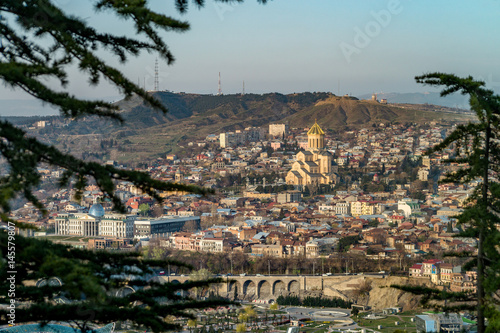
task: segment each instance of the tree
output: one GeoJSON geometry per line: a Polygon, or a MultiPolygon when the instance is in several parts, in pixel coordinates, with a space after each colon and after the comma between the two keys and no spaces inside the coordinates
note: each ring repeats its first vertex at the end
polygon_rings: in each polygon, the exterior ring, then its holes
{"type": "Polygon", "coordinates": [[[146,216],[148,213],[150,209],[150,206],[148,204],[144,203],[140,205],[139,204],[138,210],[139,208],[139,212],[142,216],[146,216]]]}
{"type": "MultiPolygon", "coordinates": [[[[95,324],[129,320],[155,332],[179,328],[161,319],[167,315],[194,317],[185,310],[228,303],[219,301],[200,302],[177,295],[178,291],[205,286],[218,280],[199,281],[181,285],[161,284],[151,278],[151,267],[161,267],[167,262],[146,260],[134,253],[124,254],[85,251],[34,239],[27,239],[15,234],[14,228],[24,226],[9,217],[13,200],[21,197],[46,214],[47,210],[34,192],[41,184],[42,178],[36,169],[47,165],[60,168],[63,172],[58,185],[63,189],[71,185],[76,189],[76,200],[81,199],[85,186],[94,182],[119,212],[125,212],[125,206],[115,191],[115,181],[129,181],[144,193],[161,202],[160,192],[174,190],[205,194],[211,192],[198,187],[160,181],[152,178],[146,173],[81,160],[54,147],[41,142],[6,120],[0,120],[0,158],[8,165],[9,174],[0,176],[0,219],[8,224],[9,232],[0,232],[0,250],[3,255],[13,253],[11,243],[15,240],[15,256],[0,260],[0,295],[2,304],[10,299],[28,304],[16,309],[15,323],[32,322],[67,321],[87,332],[95,324]],[[6,297],[11,283],[16,286],[15,296],[6,297]],[[16,271],[15,281],[7,281],[7,271],[16,271]],[[27,281],[39,281],[40,287],[24,283],[27,281]],[[57,298],[67,299],[67,303],[56,303],[57,298]],[[145,305],[138,308],[134,304],[145,305]]],[[[167,112],[165,106],[111,65],[117,60],[122,63],[144,51],[156,53],[169,64],[175,59],[160,35],[164,31],[182,32],[189,29],[189,23],[149,10],[146,1],[100,0],[92,2],[96,11],[106,11],[135,26],[135,37],[125,37],[101,32],[77,16],[66,14],[51,0],[5,0],[0,3],[0,77],[5,85],[22,90],[36,98],[59,109],[62,116],[69,118],[96,117],[123,122],[117,106],[101,100],[84,100],[63,90],[69,85],[69,68],[78,68],[88,79],[90,85],[98,85],[103,79],[118,89],[126,97],[139,96],[149,105],[162,112],[167,112]],[[116,58],[108,61],[104,53],[116,58]]],[[[180,13],[187,11],[188,0],[174,0],[180,13]]],[[[2,308],[0,315],[1,321],[6,323],[8,311],[2,308]]],[[[193,0],[194,5],[203,6],[204,0],[193,0]]]]}
{"type": "Polygon", "coordinates": [[[377,219],[371,219],[373,220],[369,221],[368,225],[371,227],[375,227],[374,228],[378,227],[379,223],[377,219]]]}
{"type": "MultiPolygon", "coordinates": [[[[220,282],[220,278],[201,281],[193,281],[183,284],[163,283],[153,275],[153,269],[159,270],[166,262],[162,260],[150,260],[142,258],[138,253],[94,252],[74,248],[44,240],[16,237],[16,247],[20,249],[15,255],[15,301],[26,305],[16,308],[15,323],[32,322],[67,322],[85,332],[89,332],[93,328],[93,324],[106,324],[113,321],[123,322],[129,321],[157,332],[179,328],[179,326],[163,319],[167,315],[192,318],[191,309],[229,303],[224,301],[212,301],[198,302],[187,296],[178,295],[183,291],[220,282]],[[23,285],[24,281],[37,281],[37,285],[23,285]],[[57,300],[65,300],[64,304],[57,300]]],[[[0,273],[3,290],[9,290],[6,281],[8,275],[4,265],[0,273]]],[[[2,322],[7,322],[9,310],[1,309],[0,316],[2,322]]],[[[171,265],[188,267],[180,262],[170,261],[171,265]]],[[[2,237],[2,249],[4,253],[5,247],[2,237]]]]}
{"type": "Polygon", "coordinates": [[[158,204],[154,204],[153,207],[151,214],[154,217],[161,217],[163,214],[163,207],[162,205],[157,203],[158,204]]]}
{"type": "Polygon", "coordinates": [[[240,324],[238,324],[236,328],[236,332],[246,332],[247,330],[246,324],[242,323],[240,324]]]}
{"type": "Polygon", "coordinates": [[[189,319],[187,322],[187,323],[188,328],[189,326],[191,333],[193,329],[197,327],[197,320],[195,319],[189,319]]]}
{"type": "Polygon", "coordinates": [[[195,232],[199,229],[198,227],[198,223],[195,221],[193,220],[189,220],[185,222],[183,227],[182,230],[186,232],[195,232]]]}
{"type": "Polygon", "coordinates": [[[467,206],[458,218],[458,223],[464,229],[458,236],[465,237],[474,237],[478,238],[477,255],[464,265],[465,270],[477,269],[477,294],[442,292],[421,288],[406,287],[407,290],[424,295],[423,301],[428,302],[432,300],[453,301],[451,305],[445,304],[445,309],[471,309],[471,301],[476,302],[478,332],[497,332],[500,328],[500,313],[497,309],[499,304],[497,292],[500,288],[500,254],[496,245],[500,238],[500,233],[497,228],[500,222],[500,187],[498,176],[500,162],[499,135],[500,95],[495,95],[493,91],[485,88],[484,82],[475,80],[471,77],[461,78],[451,74],[434,73],[416,77],[417,82],[437,86],[445,86],[440,95],[444,96],[456,92],[469,95],[471,110],[475,112],[477,118],[475,122],[471,122],[459,126],[439,144],[431,149],[428,155],[452,147],[456,154],[451,161],[468,166],[455,172],[447,174],[443,182],[467,183],[473,181],[480,180],[481,184],[477,186],[469,198],[467,206]],[[489,318],[487,328],[485,324],[485,317],[489,318]]]}

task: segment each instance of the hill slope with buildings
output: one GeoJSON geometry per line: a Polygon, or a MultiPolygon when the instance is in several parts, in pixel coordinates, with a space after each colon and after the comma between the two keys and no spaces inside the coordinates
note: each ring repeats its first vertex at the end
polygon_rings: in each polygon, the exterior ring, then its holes
{"type": "Polygon", "coordinates": [[[431,110],[416,105],[411,108],[379,103],[375,101],[362,101],[349,96],[338,97],[329,93],[301,93],[284,95],[279,93],[234,95],[223,95],[219,96],[164,92],[157,92],[153,94],[169,108],[167,115],[152,109],[137,97],[116,102],[125,121],[124,126],[112,121],[91,117],[72,121],[57,117],[46,119],[52,126],[32,130],[34,134],[78,156],[91,157],[104,160],[111,159],[125,162],[156,158],[170,152],[182,149],[182,145],[194,140],[203,140],[207,135],[236,130],[254,126],[267,128],[270,123],[285,122],[291,127],[309,127],[314,118],[324,130],[342,130],[370,125],[374,123],[387,122],[427,122],[433,120],[459,120],[462,115],[431,110]]]}

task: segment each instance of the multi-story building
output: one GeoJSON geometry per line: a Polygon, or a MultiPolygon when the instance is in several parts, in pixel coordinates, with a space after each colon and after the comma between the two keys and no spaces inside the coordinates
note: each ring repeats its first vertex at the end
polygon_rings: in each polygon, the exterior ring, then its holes
{"type": "Polygon", "coordinates": [[[259,128],[253,127],[249,127],[242,131],[237,129],[235,132],[230,132],[220,133],[219,138],[220,147],[225,148],[243,144],[246,142],[255,142],[261,140],[263,137],[263,130],[259,128]]]}
{"type": "Polygon", "coordinates": [[[215,253],[219,253],[223,252],[224,248],[224,243],[225,239],[223,238],[205,238],[200,241],[200,251],[207,252],[215,253]]]}
{"type": "Polygon", "coordinates": [[[370,202],[364,201],[354,201],[350,203],[350,209],[351,215],[357,217],[357,216],[366,215],[373,215],[375,211],[374,206],[369,203],[370,202]]]}
{"type": "Polygon", "coordinates": [[[424,261],[422,264],[422,276],[429,277],[431,277],[432,274],[436,274],[436,272],[438,269],[437,264],[440,264],[442,261],[438,259],[431,259],[424,261]]]}
{"type": "Polygon", "coordinates": [[[252,251],[251,255],[254,256],[268,256],[279,257],[283,257],[284,252],[283,251],[283,246],[279,245],[275,245],[255,244],[257,245],[252,245],[252,251]]]}
{"type": "Polygon", "coordinates": [[[341,203],[337,203],[334,208],[335,210],[335,214],[340,215],[348,215],[350,212],[350,203],[348,202],[343,202],[341,203]]]}
{"type": "Polygon", "coordinates": [[[114,214],[106,214],[103,208],[100,204],[94,204],[90,209],[88,213],[74,213],[58,214],[56,218],[55,234],[64,235],[75,235],[89,237],[97,237],[102,236],[120,238],[133,238],[133,228],[136,215],[114,214]]]}
{"type": "Polygon", "coordinates": [[[315,258],[319,256],[319,246],[317,241],[311,240],[306,243],[306,257],[309,258],[315,258]]]}
{"type": "Polygon", "coordinates": [[[181,231],[187,222],[194,223],[195,228],[199,230],[200,222],[200,217],[198,216],[172,217],[164,217],[153,219],[139,219],[134,222],[134,229],[133,234],[135,238],[144,238],[154,236],[159,236],[166,237],[172,234],[172,233],[181,231]]]}
{"type": "Polygon", "coordinates": [[[298,202],[301,200],[302,195],[300,191],[288,191],[284,192],[278,193],[277,198],[277,202],[281,204],[281,203],[298,202]]]}
{"type": "Polygon", "coordinates": [[[289,129],[287,124],[270,124],[269,127],[269,135],[273,137],[282,137],[287,134],[289,129]]]}

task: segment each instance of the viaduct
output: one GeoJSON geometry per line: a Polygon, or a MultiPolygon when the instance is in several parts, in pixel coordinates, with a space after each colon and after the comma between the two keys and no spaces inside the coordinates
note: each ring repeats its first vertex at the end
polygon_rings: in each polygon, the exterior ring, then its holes
{"type": "MultiPolygon", "coordinates": [[[[224,282],[211,287],[216,293],[229,298],[242,299],[274,299],[281,295],[295,295],[299,296],[306,292],[322,291],[324,295],[329,296],[338,297],[347,300],[348,298],[344,292],[356,289],[367,277],[374,278],[384,278],[384,275],[376,274],[370,274],[368,275],[350,275],[320,276],[295,276],[287,275],[265,276],[250,275],[246,276],[235,276],[223,277],[224,282]]],[[[158,277],[160,282],[183,283],[189,280],[189,276],[162,276],[158,277]]]]}

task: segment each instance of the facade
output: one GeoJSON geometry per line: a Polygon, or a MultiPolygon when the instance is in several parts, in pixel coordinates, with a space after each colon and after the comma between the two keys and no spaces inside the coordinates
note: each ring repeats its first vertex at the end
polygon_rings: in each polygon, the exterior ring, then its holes
{"type": "Polygon", "coordinates": [[[293,163],[292,168],[288,173],[286,177],[286,184],[300,185],[303,186],[313,184],[331,184],[335,182],[335,175],[332,169],[333,155],[325,149],[325,134],[318,124],[316,122],[307,133],[308,139],[308,149],[297,153],[296,158],[296,162],[293,163]]]}
{"type": "Polygon", "coordinates": [[[357,217],[363,215],[373,215],[375,212],[374,206],[369,203],[370,202],[364,201],[354,201],[350,203],[351,207],[350,208],[351,215],[357,217]]]}
{"type": "Polygon", "coordinates": [[[465,327],[462,320],[460,315],[456,313],[442,313],[436,314],[415,315],[415,321],[417,332],[442,332],[459,333],[464,331],[465,327]]]}
{"type": "Polygon", "coordinates": [[[334,208],[335,212],[335,214],[340,215],[348,215],[350,212],[350,203],[348,202],[340,202],[342,203],[337,203],[334,208]]]}
{"type": "Polygon", "coordinates": [[[282,136],[287,134],[289,129],[288,130],[288,125],[284,124],[270,124],[269,127],[269,135],[273,137],[282,137],[282,136]]]}
{"type": "Polygon", "coordinates": [[[133,238],[133,227],[136,216],[134,215],[116,214],[106,214],[104,210],[100,204],[95,204],[90,209],[88,213],[72,213],[58,214],[56,220],[55,233],[59,235],[71,235],[89,237],[98,237],[102,236],[118,238],[133,238]]]}
{"type": "Polygon", "coordinates": [[[300,191],[288,191],[284,192],[278,193],[277,198],[277,202],[281,204],[285,203],[294,202],[299,202],[301,199],[302,195],[300,191]]]}
{"type": "Polygon", "coordinates": [[[117,249],[120,248],[124,248],[131,245],[131,240],[122,239],[104,238],[92,238],[94,239],[89,239],[88,244],[88,249],[102,249],[113,248],[117,249]]]}
{"type": "Polygon", "coordinates": [[[408,217],[413,214],[417,212],[420,212],[420,204],[416,201],[406,198],[405,199],[398,201],[398,210],[402,211],[405,217],[408,217]]]}
{"type": "Polygon", "coordinates": [[[283,246],[279,245],[272,245],[258,244],[252,246],[252,251],[251,255],[254,256],[267,256],[280,257],[284,257],[283,248],[283,246]]]}
{"type": "Polygon", "coordinates": [[[264,136],[265,130],[259,128],[253,127],[249,127],[242,131],[237,129],[235,132],[230,132],[220,133],[219,138],[220,147],[225,148],[235,146],[242,144],[246,142],[255,142],[261,140],[264,136]]]}
{"type": "Polygon", "coordinates": [[[205,238],[200,241],[200,250],[204,252],[219,253],[223,252],[224,248],[224,243],[225,239],[223,238],[205,238]]]}
{"type": "Polygon", "coordinates": [[[135,221],[134,224],[133,234],[135,238],[145,238],[153,236],[161,236],[166,237],[172,233],[181,231],[187,221],[194,221],[199,229],[200,221],[200,216],[187,216],[185,217],[163,217],[155,219],[140,219],[135,221]]]}

